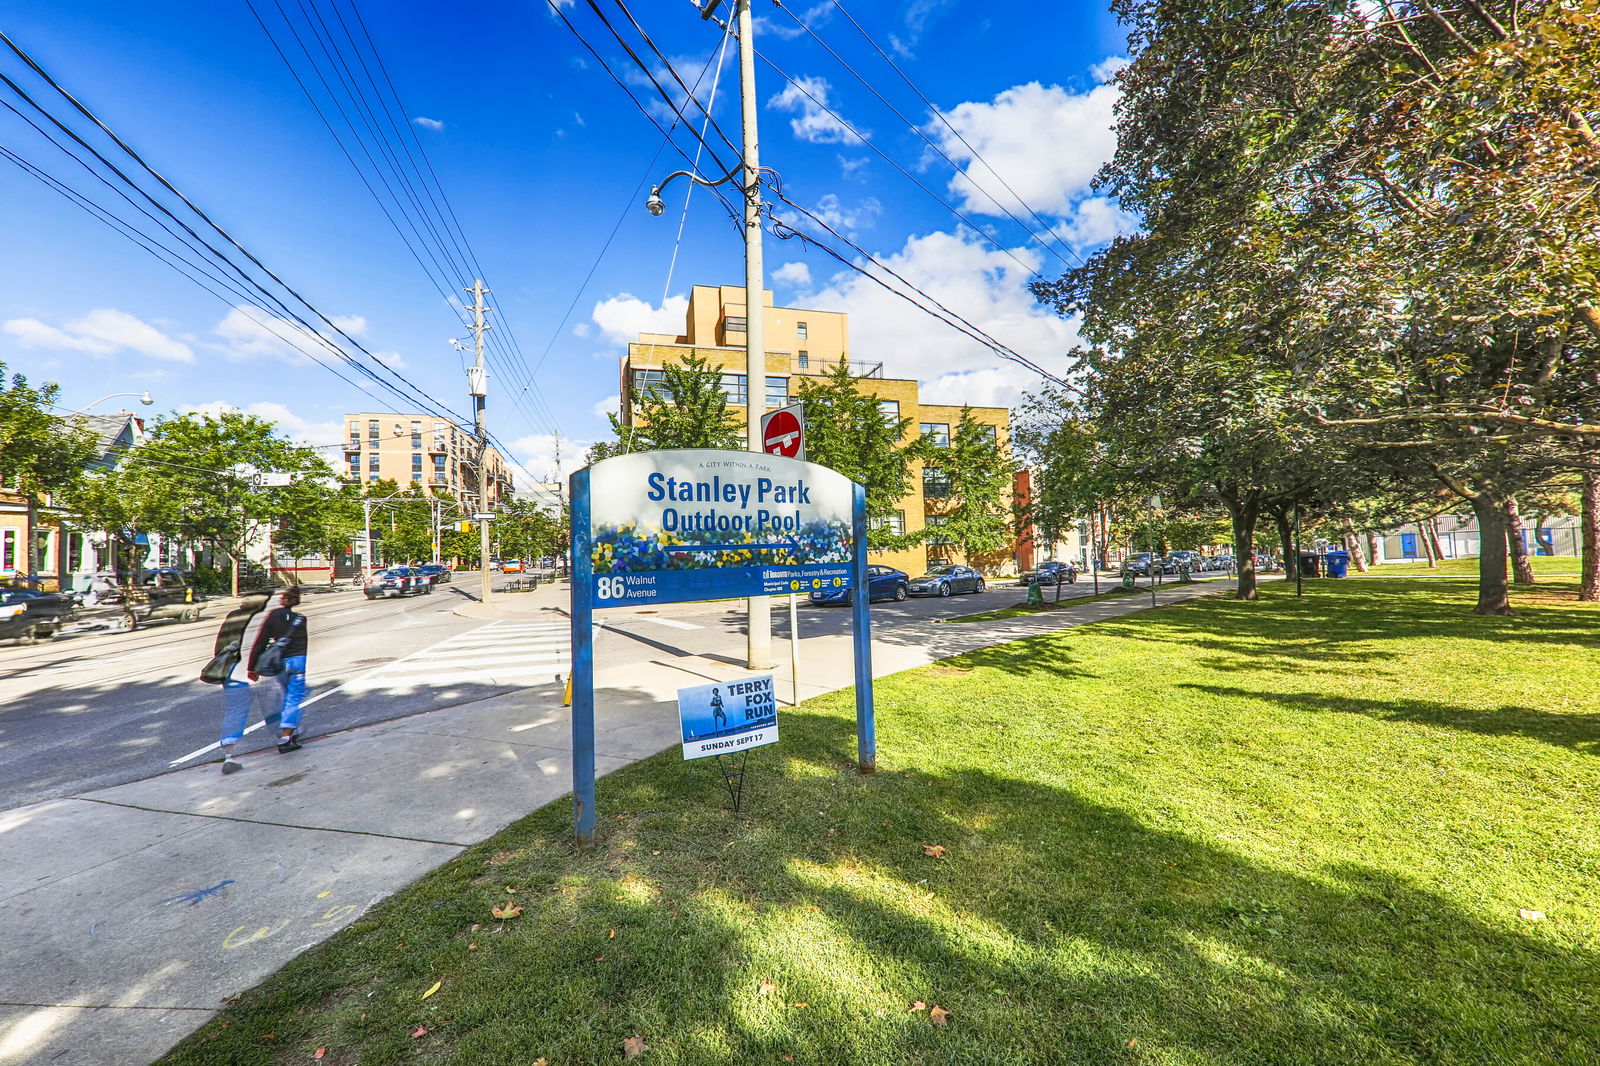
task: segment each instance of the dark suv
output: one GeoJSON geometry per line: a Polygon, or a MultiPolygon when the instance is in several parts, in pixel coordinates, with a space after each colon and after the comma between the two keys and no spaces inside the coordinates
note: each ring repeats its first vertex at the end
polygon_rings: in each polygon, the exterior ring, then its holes
{"type": "Polygon", "coordinates": [[[0,639],[15,639],[23,643],[54,638],[71,614],[72,606],[70,599],[58,595],[17,588],[0,588],[0,639]]]}

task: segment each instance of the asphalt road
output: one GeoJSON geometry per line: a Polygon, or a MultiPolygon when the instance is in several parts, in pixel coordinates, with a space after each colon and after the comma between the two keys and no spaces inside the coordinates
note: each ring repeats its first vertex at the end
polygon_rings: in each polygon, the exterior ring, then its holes
{"type": "MultiPolygon", "coordinates": [[[[213,748],[221,721],[221,690],[195,680],[209,657],[226,604],[210,604],[200,623],[154,625],[129,634],[82,634],[31,647],[0,643],[0,810],[140,779],[217,757],[213,748]]],[[[355,590],[314,592],[302,604],[310,632],[309,675],[315,706],[308,708],[303,728],[310,737],[529,688],[557,685],[565,671],[565,615],[550,610],[548,620],[489,622],[451,614],[477,587],[475,576],[464,574],[427,596],[369,602],[355,590]]],[[[596,659],[609,667],[684,652],[732,661],[743,652],[744,614],[738,602],[669,605],[649,614],[600,612],[596,659]]],[[[992,584],[986,594],[874,603],[874,632],[884,633],[898,622],[955,616],[1019,603],[1023,589],[992,584]]],[[[803,604],[799,615],[802,638],[849,631],[850,611],[844,607],[803,604]]],[[[783,656],[789,628],[784,600],[773,600],[774,655],[783,656]]],[[[259,728],[246,736],[243,751],[269,746],[268,731],[259,728]]],[[[1062,587],[1063,598],[1091,594],[1089,581],[1062,587]]],[[[276,695],[276,685],[258,684],[258,709],[276,695]]]]}

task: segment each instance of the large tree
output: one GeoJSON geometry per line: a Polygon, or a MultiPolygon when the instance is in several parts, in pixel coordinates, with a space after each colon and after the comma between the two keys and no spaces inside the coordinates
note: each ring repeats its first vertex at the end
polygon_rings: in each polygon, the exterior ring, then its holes
{"type": "Polygon", "coordinates": [[[615,415],[609,416],[618,441],[616,453],[676,448],[744,449],[745,433],[740,416],[729,406],[727,393],[722,383],[722,372],[696,353],[692,353],[680,361],[663,365],[663,381],[649,385],[635,399],[639,409],[633,413],[632,424],[625,427],[615,415]]]}
{"type": "Polygon", "coordinates": [[[86,465],[94,459],[97,450],[96,437],[80,422],[52,414],[49,410],[59,395],[59,385],[50,382],[36,388],[22,375],[12,375],[8,387],[5,382],[6,365],[0,361],[0,488],[13,490],[23,497],[26,508],[23,557],[27,574],[34,577],[38,555],[35,531],[40,500],[53,493],[68,489],[83,476],[86,465]]]}
{"type": "Polygon", "coordinates": [[[919,541],[921,534],[896,532],[890,522],[899,501],[910,494],[913,463],[930,455],[930,447],[912,430],[912,418],[888,414],[866,380],[851,375],[849,360],[841,360],[823,375],[800,380],[798,394],[805,407],[807,459],[833,469],[865,487],[869,546],[875,550],[906,549],[919,541]]]}
{"type": "Polygon", "coordinates": [[[1101,176],[1102,188],[1141,219],[1144,232],[1116,242],[1090,265],[1040,294],[1086,313],[1089,338],[1118,356],[1130,351],[1235,350],[1235,370],[1247,385],[1264,365],[1283,373],[1282,409],[1322,428],[1338,427],[1334,449],[1376,456],[1390,451],[1435,477],[1472,507],[1482,530],[1479,612],[1506,612],[1505,501],[1512,493],[1577,463],[1576,438],[1600,435],[1600,395],[1591,372],[1600,353],[1600,314],[1593,309],[1600,255],[1600,139],[1600,21],[1595,0],[1473,3],[1452,9],[1403,1],[1372,5],[1309,1],[1117,0],[1113,7],[1129,28],[1134,63],[1121,73],[1117,155],[1101,176]]]}
{"type": "Polygon", "coordinates": [[[937,448],[931,440],[924,440],[932,454],[925,462],[937,465],[949,487],[948,494],[940,503],[938,513],[944,520],[937,532],[961,549],[969,565],[981,567],[982,557],[995,554],[1012,542],[1012,518],[1007,506],[1016,469],[1009,455],[1009,442],[1000,441],[996,427],[975,420],[970,406],[963,407],[947,447],[937,448]]]}

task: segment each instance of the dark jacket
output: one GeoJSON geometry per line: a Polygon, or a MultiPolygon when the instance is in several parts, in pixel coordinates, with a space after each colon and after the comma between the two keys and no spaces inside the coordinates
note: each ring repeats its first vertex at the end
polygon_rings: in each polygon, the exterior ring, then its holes
{"type": "Polygon", "coordinates": [[[226,616],[219,630],[215,643],[213,655],[219,654],[231,643],[242,643],[244,633],[251,619],[266,605],[268,598],[264,596],[251,596],[243,600],[240,605],[226,616]]]}
{"type": "Polygon", "coordinates": [[[248,669],[254,671],[258,659],[267,646],[280,637],[288,636],[284,658],[307,655],[308,643],[306,617],[287,607],[278,607],[268,615],[250,656],[248,669]]]}

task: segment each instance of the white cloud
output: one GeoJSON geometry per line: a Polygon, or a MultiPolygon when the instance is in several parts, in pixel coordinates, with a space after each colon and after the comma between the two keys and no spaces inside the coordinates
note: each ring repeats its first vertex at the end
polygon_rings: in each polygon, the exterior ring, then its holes
{"type": "Polygon", "coordinates": [[[1073,215],[1053,230],[1075,248],[1084,249],[1101,244],[1115,237],[1137,232],[1139,227],[1136,218],[1120,209],[1114,201],[1104,197],[1089,197],[1082,200],[1075,206],[1073,215]]]}
{"type": "Polygon", "coordinates": [[[583,456],[593,442],[546,434],[535,434],[518,438],[510,443],[509,449],[513,457],[526,469],[517,479],[522,488],[527,489],[526,476],[530,475],[541,481],[550,481],[565,477],[583,465],[583,456]],[[557,468],[557,454],[559,450],[559,470],[557,468]]]}
{"type": "Polygon", "coordinates": [[[342,419],[329,422],[314,422],[299,416],[283,404],[265,401],[252,403],[241,407],[228,401],[217,400],[202,404],[182,406],[178,409],[180,414],[196,413],[217,417],[224,413],[236,412],[259,417],[275,424],[279,432],[298,442],[315,446],[343,444],[344,424],[342,419]]]}
{"type": "Polygon", "coordinates": [[[603,421],[611,414],[618,414],[620,410],[620,394],[612,394],[594,405],[592,411],[595,416],[603,421]]]}
{"type": "Polygon", "coordinates": [[[1131,60],[1124,56],[1111,56],[1100,62],[1091,66],[1089,71],[1097,83],[1111,82],[1120,71],[1131,65],[1131,60]]]}
{"type": "MultiPolygon", "coordinates": [[[[1001,357],[982,344],[919,310],[853,271],[833,276],[825,289],[807,296],[810,306],[849,313],[852,361],[859,366],[883,362],[886,376],[918,379],[924,383],[924,396],[932,402],[966,402],[1003,406],[1014,404],[1022,392],[1040,387],[1039,376],[1001,357]]],[[[898,253],[877,256],[880,261],[996,340],[1058,375],[1066,373],[1065,353],[1076,343],[1076,327],[1037,303],[1026,287],[1032,275],[1011,259],[1011,254],[1031,266],[1038,266],[1038,252],[1016,248],[1009,255],[986,244],[968,231],[913,236],[898,253]]]]}
{"type": "Polygon", "coordinates": [[[755,16],[753,29],[756,40],[763,40],[770,36],[787,41],[806,35],[806,28],[798,24],[796,18],[814,31],[827,22],[835,7],[831,0],[827,2],[819,3],[797,16],[783,19],[770,18],[766,16],[755,16]]]}
{"type": "Polygon", "coordinates": [[[280,318],[261,308],[251,305],[236,305],[218,322],[213,331],[224,342],[217,348],[230,358],[241,361],[262,358],[277,359],[292,365],[305,365],[311,361],[306,352],[327,352],[317,335],[299,324],[280,318]]]}
{"type": "Polygon", "coordinates": [[[586,338],[590,336],[592,331],[589,323],[581,322],[575,325],[572,330],[573,335],[582,338],[586,338]]]}
{"type": "Polygon", "coordinates": [[[356,315],[344,316],[334,315],[329,319],[337,328],[352,337],[359,337],[365,335],[367,328],[367,323],[364,316],[356,315]]]}
{"type": "Polygon", "coordinates": [[[837,116],[837,109],[829,109],[830,84],[821,77],[801,76],[795,79],[779,93],[769,99],[768,106],[781,111],[798,112],[798,117],[790,120],[791,129],[798,139],[812,144],[860,144],[869,132],[852,123],[857,132],[853,132],[837,116]]]}
{"type": "Polygon", "coordinates": [[[660,308],[624,293],[597,303],[592,314],[592,320],[599,328],[603,337],[611,343],[624,344],[637,340],[640,333],[647,332],[679,335],[686,319],[688,303],[687,296],[668,297],[660,308]]]}
{"type": "Polygon", "coordinates": [[[8,320],[3,327],[22,347],[78,351],[97,356],[107,356],[124,351],[130,351],[156,359],[189,363],[195,362],[195,355],[190,347],[134,316],[114,309],[97,309],[80,318],[56,328],[33,318],[8,320]]]}
{"type": "Polygon", "coordinates": [[[784,284],[801,289],[809,289],[812,283],[810,268],[805,262],[795,261],[783,265],[772,272],[771,277],[772,281],[784,284]]]}
{"type": "Polygon", "coordinates": [[[1058,217],[1070,214],[1076,199],[1088,193],[1094,176],[1115,150],[1114,108],[1120,93],[1115,85],[1101,84],[1083,95],[1034,82],[1004,90],[990,102],[965,102],[943,114],[959,136],[937,120],[926,129],[964,170],[949,183],[962,210],[995,216],[1009,212],[1029,221],[1028,209],[1058,217]]]}
{"type": "Polygon", "coordinates": [[[438,131],[443,129],[445,125],[443,121],[423,116],[419,116],[413,119],[414,124],[431,131],[438,131]]]}
{"type": "Polygon", "coordinates": [[[410,366],[398,352],[386,351],[372,353],[375,359],[384,365],[396,370],[406,369],[410,366]]]}

